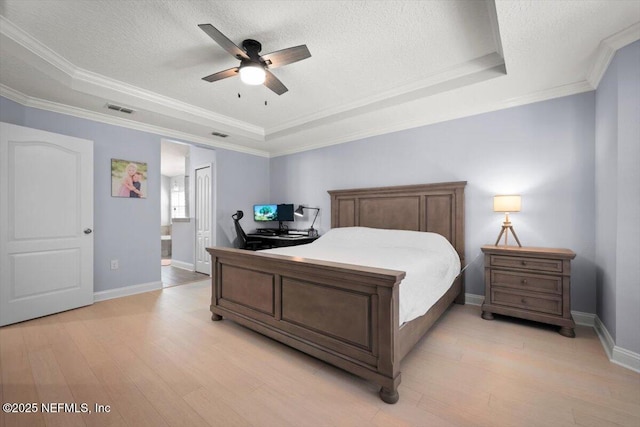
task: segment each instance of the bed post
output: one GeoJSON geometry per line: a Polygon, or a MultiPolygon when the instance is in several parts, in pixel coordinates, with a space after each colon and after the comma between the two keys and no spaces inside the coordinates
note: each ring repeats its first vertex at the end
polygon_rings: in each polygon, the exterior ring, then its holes
{"type": "MultiPolygon", "coordinates": [[[[455,219],[455,238],[452,243],[459,255],[461,264],[461,269],[464,269],[466,263],[465,260],[465,239],[464,220],[465,216],[464,195],[465,182],[454,188],[455,206],[455,211],[454,215],[455,219]]],[[[465,284],[464,272],[463,270],[457,280],[460,280],[460,292],[454,302],[458,304],[465,304],[466,289],[465,284]]]]}
{"type": "Polygon", "coordinates": [[[221,274],[218,263],[218,257],[216,256],[207,249],[210,254],[211,260],[211,266],[212,270],[211,279],[211,295],[210,310],[212,314],[210,319],[213,321],[220,321],[224,318],[222,316],[214,312],[214,308],[217,304],[219,293],[217,290],[217,286],[220,282],[221,274]]]}
{"type": "Polygon", "coordinates": [[[400,354],[398,344],[397,333],[399,329],[399,287],[395,286],[391,288],[387,287],[378,286],[377,291],[379,299],[378,310],[378,329],[380,348],[379,352],[378,371],[385,377],[385,381],[380,382],[381,388],[379,392],[379,396],[385,403],[392,404],[396,403],[399,399],[399,395],[397,389],[401,381],[400,368],[400,354]]]}

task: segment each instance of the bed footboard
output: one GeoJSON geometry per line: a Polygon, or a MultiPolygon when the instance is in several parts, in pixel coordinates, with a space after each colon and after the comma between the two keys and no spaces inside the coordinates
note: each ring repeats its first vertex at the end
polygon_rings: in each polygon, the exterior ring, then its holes
{"type": "Polygon", "coordinates": [[[215,247],[206,249],[212,256],[212,295],[211,304],[212,320],[220,320],[225,317],[267,336],[380,385],[380,396],[386,403],[395,403],[398,399],[397,388],[400,382],[400,355],[398,315],[399,305],[399,285],[406,273],[399,271],[367,267],[215,247]]]}

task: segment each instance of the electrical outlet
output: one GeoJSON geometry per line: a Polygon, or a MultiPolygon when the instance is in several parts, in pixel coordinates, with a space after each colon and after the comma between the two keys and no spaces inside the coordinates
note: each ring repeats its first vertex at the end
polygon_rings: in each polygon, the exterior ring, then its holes
{"type": "Polygon", "coordinates": [[[115,270],[119,269],[119,263],[117,259],[115,260],[111,260],[111,270],[115,270]]]}

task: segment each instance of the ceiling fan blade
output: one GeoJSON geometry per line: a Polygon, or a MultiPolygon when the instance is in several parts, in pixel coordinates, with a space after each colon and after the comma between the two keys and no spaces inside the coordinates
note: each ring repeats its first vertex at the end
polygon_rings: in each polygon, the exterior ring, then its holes
{"type": "Polygon", "coordinates": [[[198,26],[217,43],[232,55],[239,59],[249,59],[245,51],[239,47],[235,44],[216,28],[210,24],[199,24],[198,26]]]}
{"type": "Polygon", "coordinates": [[[209,82],[213,82],[237,75],[239,71],[239,67],[235,67],[233,68],[218,72],[202,78],[204,80],[209,82]]]}
{"type": "Polygon", "coordinates": [[[288,91],[288,90],[284,84],[268,70],[265,70],[266,75],[264,85],[270,89],[278,95],[282,95],[284,93],[288,91]]]}
{"type": "Polygon", "coordinates": [[[311,57],[311,55],[306,45],[301,45],[299,46],[293,47],[262,55],[261,58],[269,68],[276,68],[311,57]]]}

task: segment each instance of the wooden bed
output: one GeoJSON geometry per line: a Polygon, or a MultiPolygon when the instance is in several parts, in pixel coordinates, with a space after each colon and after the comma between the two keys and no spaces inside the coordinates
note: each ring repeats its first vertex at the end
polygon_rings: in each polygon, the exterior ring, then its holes
{"type": "MultiPolygon", "coordinates": [[[[453,301],[464,305],[464,282],[461,274],[427,314],[399,326],[399,291],[404,272],[227,248],[214,247],[206,249],[212,256],[212,296],[210,309],[214,321],[227,318],[306,353],[380,385],[380,398],[387,403],[396,403],[399,397],[397,390],[400,380],[400,362],[453,301]]],[[[464,267],[464,189],[466,182],[432,184],[362,189],[329,191],[331,198],[331,228],[355,226],[437,232],[447,238],[457,251],[464,267]]]]}

